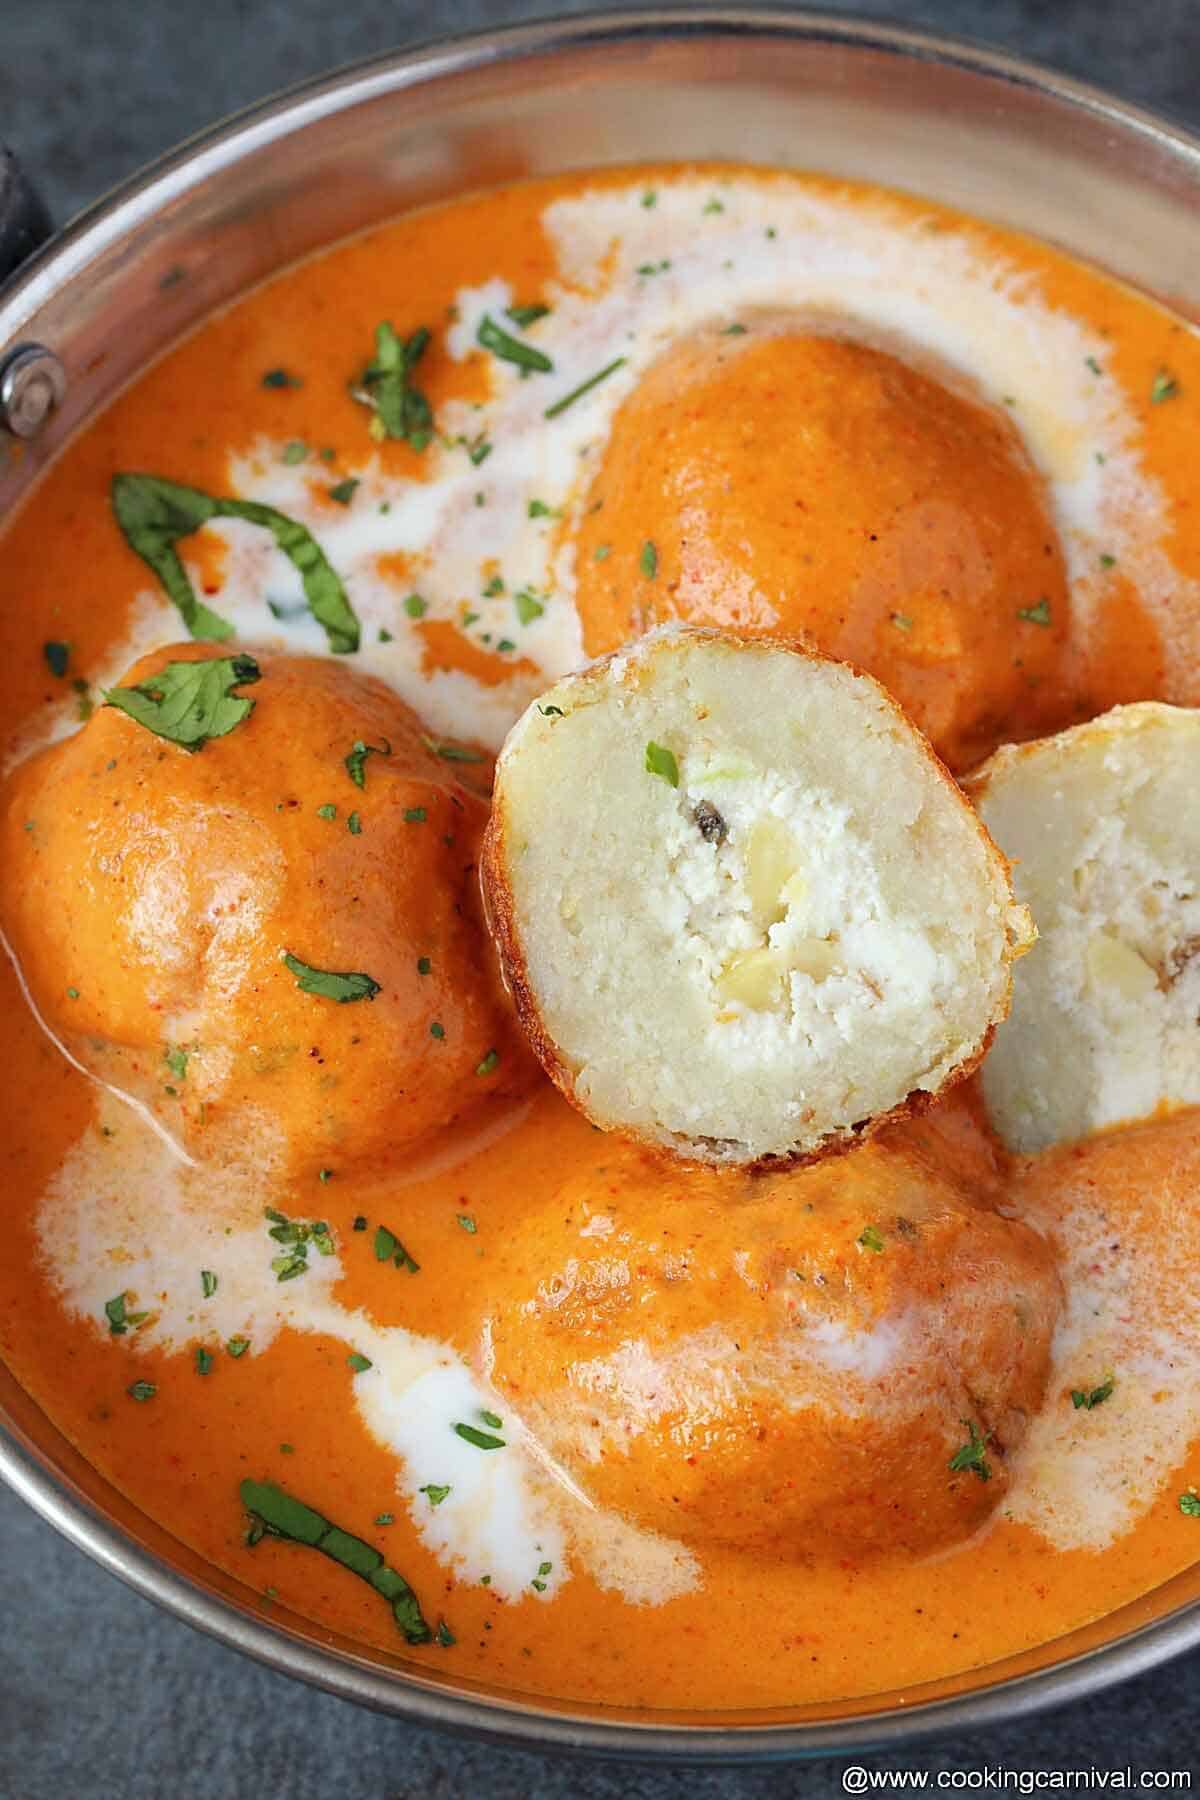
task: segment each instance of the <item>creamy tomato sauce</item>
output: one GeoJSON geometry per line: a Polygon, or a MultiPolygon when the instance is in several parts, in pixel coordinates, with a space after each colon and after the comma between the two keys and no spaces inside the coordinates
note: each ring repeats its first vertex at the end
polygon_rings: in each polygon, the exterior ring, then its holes
{"type": "MultiPolygon", "coordinates": [[[[405,1646],[385,1597],[327,1556],[248,1531],[241,1482],[274,1483],[380,1553],[410,1583],[433,1635],[417,1658],[527,1692],[649,1708],[783,1708],[917,1686],[1034,1647],[1137,1597],[1198,1560],[1200,1525],[1177,1502],[1200,1477],[1200,1356],[1189,1338],[1194,1121],[1182,1114],[1010,1165],[968,1096],[893,1134],[904,1155],[931,1158],[977,1203],[1043,1234],[1064,1287],[1043,1401],[990,1519],[933,1555],[871,1531],[738,1547],[673,1526],[672,1507],[627,1508],[621,1482],[559,1467],[527,1428],[502,1329],[585,1262],[639,1294],[635,1245],[660,1246],[668,1177],[641,1153],[597,1133],[531,1071],[495,992],[469,880],[488,757],[524,704],[585,655],[670,614],[811,634],[895,688],[956,770],[995,747],[1139,697],[1195,703],[1200,530],[1188,493],[1200,343],[1175,315],[1048,248],[918,201],[820,180],[716,167],[641,169],[523,184],[409,216],[278,277],[166,355],[71,446],[6,528],[0,567],[8,842],[6,920],[21,968],[4,963],[0,1039],[15,1104],[3,1144],[0,1354],[61,1429],[129,1497],[213,1563],[325,1626],[393,1652],[405,1646]],[[59,747],[137,657],[188,640],[187,620],[162,584],[162,542],[117,527],[109,483],[135,472],[234,506],[193,511],[172,535],[185,592],[262,665],[253,715],[171,773],[180,751],[109,707],[86,729],[84,758],[59,747]],[[159,902],[98,931],[88,857],[153,859],[162,842],[159,902]],[[275,951],[242,988],[252,950],[276,939],[323,971],[368,969],[379,942],[379,1005],[276,981],[275,951]],[[323,737],[289,741],[284,705],[303,706],[306,654],[393,691],[329,680],[323,737]],[[358,625],[354,650],[331,588],[246,502],[304,528],[358,625]],[[227,857],[223,886],[200,828],[162,840],[159,775],[227,857]],[[217,934],[238,1004],[189,979],[217,934]],[[168,1000],[153,959],[166,943],[182,958],[168,1000]],[[261,907],[244,953],[220,921],[261,907]],[[320,962],[330,932],[356,957],[320,962]]],[[[718,1223],[722,1328],[752,1337],[762,1297],[714,1176],[671,1198],[718,1223]]],[[[825,1173],[821,1279],[860,1280],[866,1152],[825,1173]]],[[[869,1408],[900,1339],[836,1345],[869,1408]]],[[[885,1510],[909,1476],[888,1449],[872,1474],[885,1510]]],[[[667,1318],[693,1324],[692,1288],[667,1269],[667,1318]]],[[[559,1353],[562,1369],[584,1360],[595,1321],[559,1353]]],[[[954,1477],[974,1509],[980,1454],[954,1477]]]]}

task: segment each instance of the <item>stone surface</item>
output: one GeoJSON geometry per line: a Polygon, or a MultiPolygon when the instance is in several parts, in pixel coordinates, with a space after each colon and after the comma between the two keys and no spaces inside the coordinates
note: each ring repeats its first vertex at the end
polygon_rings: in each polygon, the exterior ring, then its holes
{"type": "MultiPolygon", "coordinates": [[[[62,1541],[8,1493],[0,1490],[0,1800],[229,1800],[248,1794],[271,1800],[435,1800],[468,1795],[503,1800],[779,1800],[841,1793],[841,1764],[830,1759],[758,1772],[670,1771],[510,1752],[418,1731],[299,1687],[210,1642],[130,1593],[62,1541]]],[[[207,0],[193,7],[171,0],[14,0],[0,9],[0,130],[37,173],[59,220],[188,132],[279,87],[349,60],[438,34],[529,17],[531,6],[463,0],[436,6],[351,0],[207,0]]],[[[872,13],[1003,45],[1200,124],[1200,6],[1188,0],[1135,8],[1123,0],[931,0],[909,7],[876,0],[872,13]]],[[[1200,1769],[1200,1719],[1194,1701],[1200,1655],[1192,1655],[1101,1697],[1037,1719],[881,1760],[879,1768],[971,1773],[976,1784],[987,1766],[1029,1770],[1200,1769]]],[[[557,0],[557,11],[586,9],[557,0]]]]}

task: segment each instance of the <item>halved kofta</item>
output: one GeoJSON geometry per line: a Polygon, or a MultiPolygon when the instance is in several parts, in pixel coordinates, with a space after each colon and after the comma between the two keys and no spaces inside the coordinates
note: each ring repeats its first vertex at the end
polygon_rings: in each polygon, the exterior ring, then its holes
{"type": "Polygon", "coordinates": [[[532,1042],[553,1080],[594,1121],[705,1162],[734,1164],[820,1155],[922,1106],[977,1064],[1008,1005],[1012,960],[1033,939],[1028,913],[1014,901],[1006,862],[928,744],[876,680],[803,646],[687,628],[665,628],[557,683],[516,724],[501,753],[483,860],[486,901],[507,979],[532,1042]]]}

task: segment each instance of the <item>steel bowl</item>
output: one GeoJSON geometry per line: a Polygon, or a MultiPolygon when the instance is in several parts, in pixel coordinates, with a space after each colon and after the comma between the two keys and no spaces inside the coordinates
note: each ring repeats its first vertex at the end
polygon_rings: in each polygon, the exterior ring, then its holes
{"type": "MultiPolygon", "coordinates": [[[[1009,58],[918,33],[814,13],[694,9],[614,14],[537,24],[372,60],[276,97],[193,139],[103,200],[35,255],[0,292],[0,512],[14,503],[56,451],[161,350],[222,303],[298,258],[407,207],[530,174],[648,159],[732,158],[886,181],[1042,236],[1194,316],[1200,315],[1200,142],[1179,128],[1088,87],[1009,58]],[[3,423],[25,434],[20,453],[4,455],[3,423]]],[[[588,1707],[504,1691],[359,1646],[281,1608],[204,1562],[103,1480],[0,1365],[0,1476],[73,1543],[140,1592],[222,1641],[273,1667],[385,1712],[506,1742],[642,1758],[737,1762],[900,1747],[937,1732],[970,1730],[1092,1694],[1200,1643],[1200,1566],[1093,1624],[1030,1652],[942,1681],[840,1704],[704,1715],[588,1707]]]]}

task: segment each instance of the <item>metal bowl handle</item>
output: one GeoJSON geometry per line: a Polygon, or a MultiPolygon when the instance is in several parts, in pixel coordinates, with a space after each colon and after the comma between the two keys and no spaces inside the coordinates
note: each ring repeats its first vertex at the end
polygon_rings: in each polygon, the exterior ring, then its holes
{"type": "Polygon", "coordinates": [[[51,236],[53,228],[51,218],[46,205],[12,152],[6,145],[0,144],[0,283],[13,272],[29,255],[51,236]]]}

